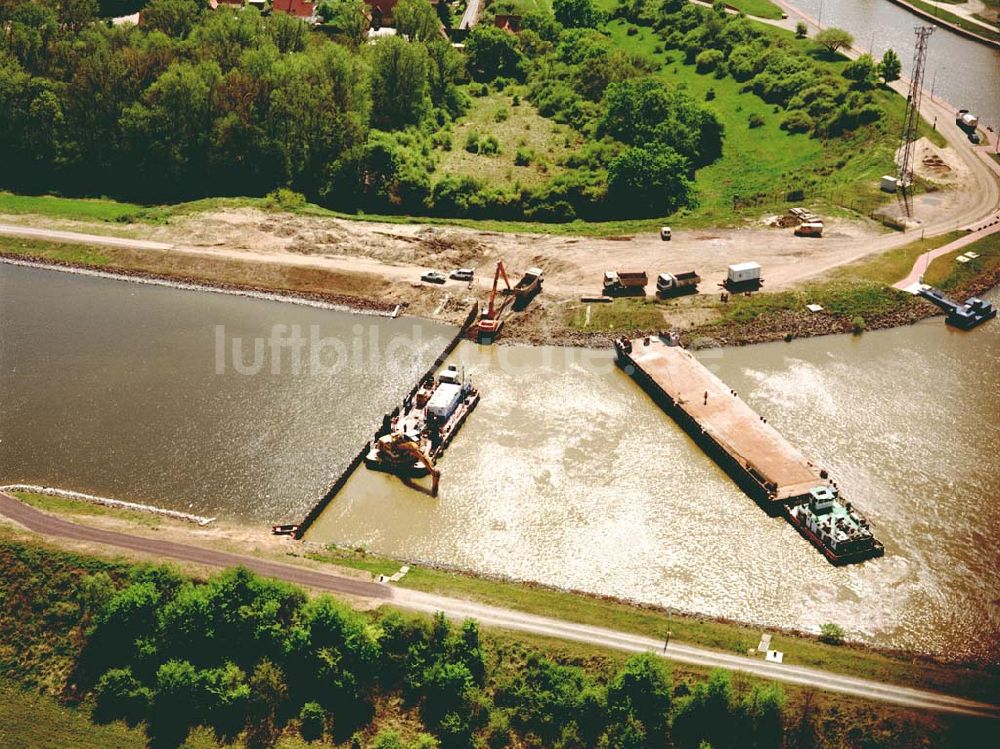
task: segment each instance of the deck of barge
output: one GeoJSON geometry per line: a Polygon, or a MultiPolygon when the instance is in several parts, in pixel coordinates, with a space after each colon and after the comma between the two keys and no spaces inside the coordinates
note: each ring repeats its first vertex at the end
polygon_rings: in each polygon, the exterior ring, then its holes
{"type": "Polygon", "coordinates": [[[656,337],[631,340],[632,350],[628,357],[649,382],[663,393],[673,407],[685,415],[730,458],[737,463],[759,484],[766,498],[777,503],[786,502],[806,495],[812,487],[826,483],[817,467],[812,464],[775,429],[764,421],[755,411],[690,353],[679,346],[668,345],[656,337]]]}

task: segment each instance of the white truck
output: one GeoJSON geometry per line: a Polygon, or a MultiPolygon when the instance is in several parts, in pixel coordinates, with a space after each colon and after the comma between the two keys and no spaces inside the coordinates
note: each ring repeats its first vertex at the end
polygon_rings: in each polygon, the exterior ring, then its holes
{"type": "Polygon", "coordinates": [[[795,236],[806,237],[822,237],[824,225],[821,221],[810,221],[800,224],[794,231],[795,236]]]}
{"type": "Polygon", "coordinates": [[[680,295],[686,293],[696,293],[698,284],[701,280],[696,271],[689,271],[676,274],[662,273],[657,276],[656,285],[657,295],[663,298],[680,295]]]}
{"type": "Polygon", "coordinates": [[[731,292],[752,291],[758,290],[763,284],[761,274],[761,266],[755,262],[745,262],[731,265],[728,268],[726,280],[721,285],[731,292]]]}

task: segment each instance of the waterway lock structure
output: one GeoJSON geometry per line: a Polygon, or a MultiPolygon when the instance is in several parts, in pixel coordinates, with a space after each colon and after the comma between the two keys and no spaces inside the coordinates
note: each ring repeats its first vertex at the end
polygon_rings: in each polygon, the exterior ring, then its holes
{"type": "Polygon", "coordinates": [[[884,554],[884,547],[873,535],[870,524],[864,516],[839,496],[839,489],[825,470],[818,468],[680,344],[676,333],[631,340],[619,337],[615,342],[617,364],[643,387],[646,391],[738,485],[770,514],[781,514],[833,564],[840,565],[863,561],[884,554]]]}

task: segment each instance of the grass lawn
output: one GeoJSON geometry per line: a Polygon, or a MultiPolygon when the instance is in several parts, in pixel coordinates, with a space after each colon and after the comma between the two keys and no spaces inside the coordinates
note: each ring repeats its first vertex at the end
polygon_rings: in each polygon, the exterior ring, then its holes
{"type": "Polygon", "coordinates": [[[512,95],[493,93],[483,97],[472,97],[473,104],[468,113],[457,121],[452,128],[452,147],[450,151],[439,151],[438,175],[468,176],[477,178],[488,184],[501,182],[526,186],[542,183],[550,177],[566,170],[558,165],[559,161],[575,152],[584,142],[583,137],[571,128],[540,116],[532,105],[522,98],[516,107],[512,95]],[[472,153],[465,148],[470,135],[482,138],[492,135],[500,142],[500,152],[495,155],[472,153]],[[515,157],[519,149],[532,155],[528,165],[516,165],[515,157]]]}
{"type": "MultiPolygon", "coordinates": [[[[758,644],[761,630],[754,627],[691,616],[671,615],[659,609],[644,607],[533,585],[494,580],[470,575],[411,565],[410,571],[396,584],[418,590],[469,599],[572,621],[638,633],[657,638],[664,637],[668,629],[676,640],[729,652],[744,653],[758,644]]],[[[787,662],[870,678],[993,699],[1000,685],[1000,671],[941,664],[932,660],[850,646],[831,646],[811,638],[787,634],[776,634],[772,644],[786,653],[787,662]]],[[[368,571],[374,575],[390,575],[399,569],[401,562],[330,546],[328,551],[306,554],[309,559],[368,571]]]]}
{"type": "Polygon", "coordinates": [[[53,196],[29,196],[17,195],[7,192],[0,192],[0,214],[39,214],[59,218],[83,220],[117,222],[129,220],[133,215],[142,210],[142,206],[102,198],[96,199],[65,198],[53,196]]]}
{"type": "Polygon", "coordinates": [[[114,251],[86,245],[7,237],[0,237],[0,252],[37,257],[48,260],[96,266],[107,266],[112,263],[114,251]]]}
{"type": "Polygon", "coordinates": [[[587,332],[646,330],[656,330],[664,327],[664,306],[653,297],[642,299],[616,299],[610,303],[585,304],[576,311],[569,324],[572,329],[587,332]],[[590,310],[589,321],[587,315],[588,307],[590,310]]]}
{"type": "Polygon", "coordinates": [[[114,517],[151,528],[155,528],[161,525],[163,518],[154,514],[102,505],[82,500],[23,492],[14,492],[14,496],[29,505],[45,511],[56,513],[66,513],[78,515],[114,517]]]}
{"type": "Polygon", "coordinates": [[[855,280],[874,281],[890,285],[907,276],[918,257],[923,253],[949,243],[966,235],[964,231],[953,231],[936,237],[919,240],[911,243],[836,269],[831,273],[830,278],[836,280],[855,280]]]}
{"type": "Polygon", "coordinates": [[[779,19],[783,16],[780,8],[769,0],[727,0],[727,4],[749,15],[770,19],[779,19]]]}
{"type": "Polygon", "coordinates": [[[966,247],[935,259],[929,266],[924,275],[925,282],[946,292],[962,287],[982,273],[995,273],[1000,267],[1000,232],[980,240],[966,247]],[[965,263],[958,263],[955,257],[969,251],[977,252],[980,257],[965,263]]]}

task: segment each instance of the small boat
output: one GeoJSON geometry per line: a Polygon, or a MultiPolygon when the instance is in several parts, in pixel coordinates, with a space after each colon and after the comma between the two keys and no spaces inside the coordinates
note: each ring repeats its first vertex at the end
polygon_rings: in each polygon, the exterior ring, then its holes
{"type": "Polygon", "coordinates": [[[277,524],[272,526],[272,535],[294,535],[299,528],[299,524],[277,524]]]}

